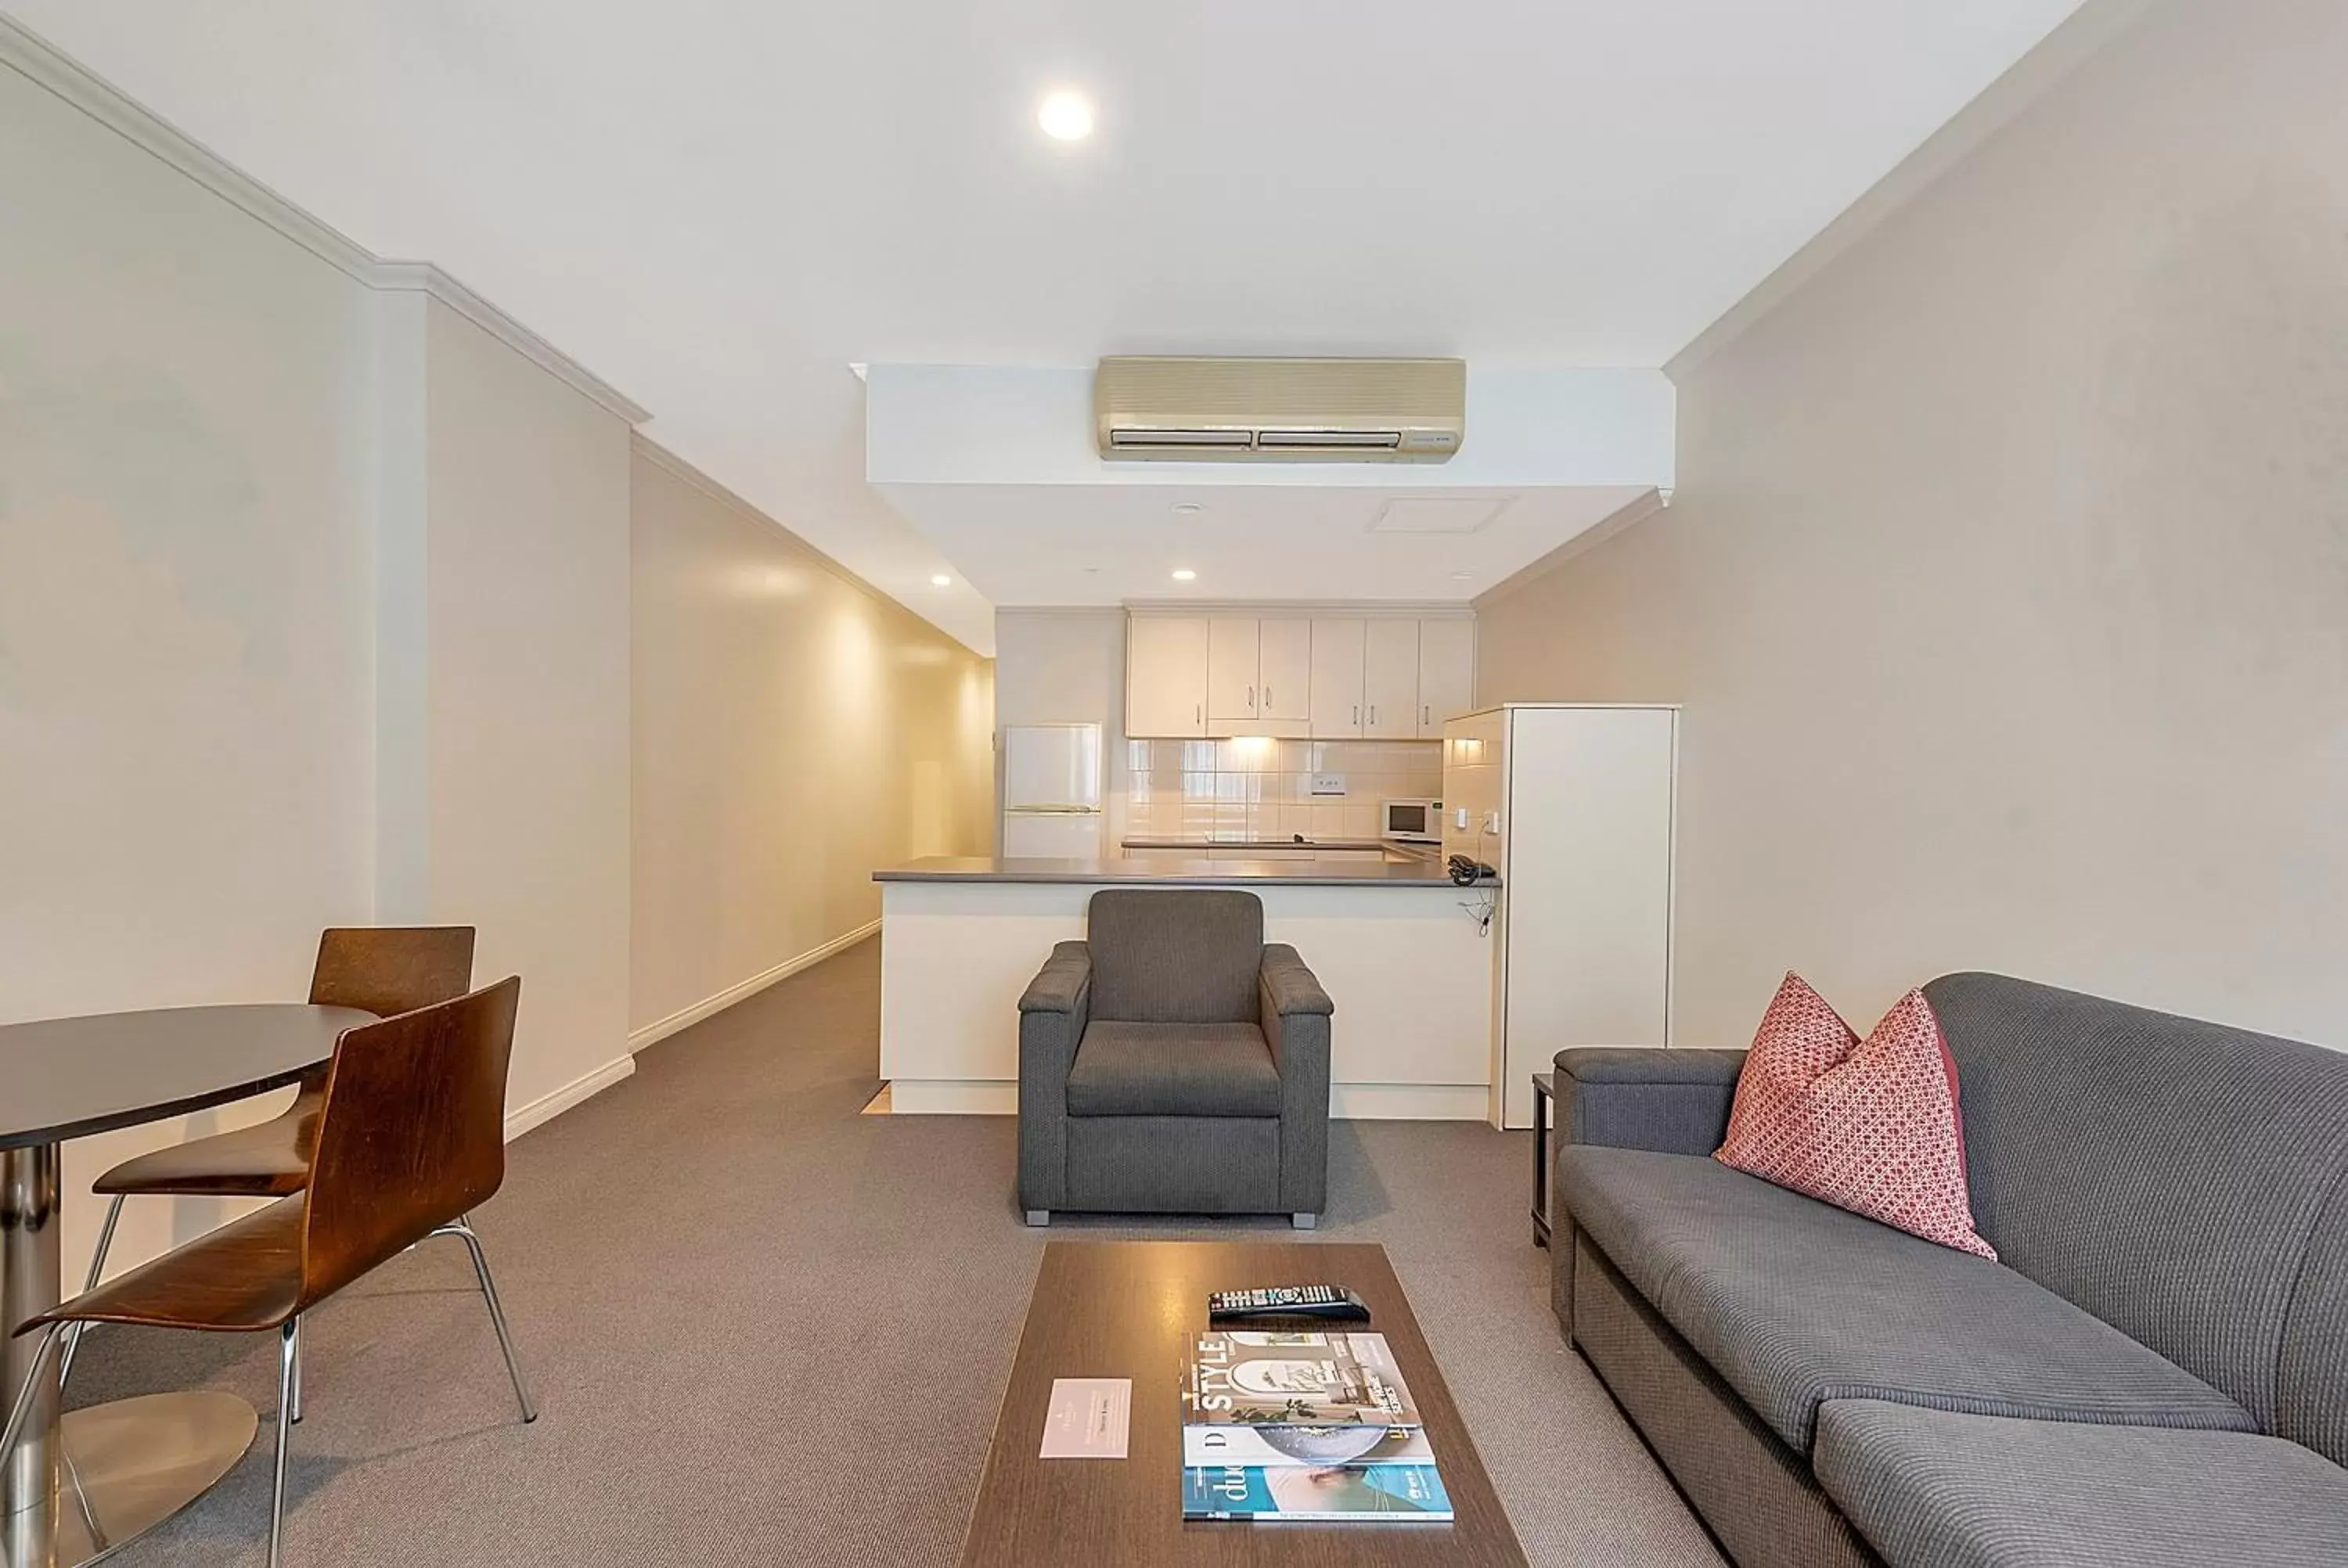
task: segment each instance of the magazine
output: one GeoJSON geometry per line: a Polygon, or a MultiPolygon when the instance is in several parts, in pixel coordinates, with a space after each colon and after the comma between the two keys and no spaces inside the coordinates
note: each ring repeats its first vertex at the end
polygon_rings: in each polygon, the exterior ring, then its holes
{"type": "Polygon", "coordinates": [[[1376,1464],[1323,1469],[1296,1466],[1193,1468],[1184,1470],[1184,1515],[1185,1519],[1336,1521],[1369,1519],[1442,1522],[1453,1519],[1452,1504],[1434,1466],[1423,1464],[1376,1464]]]}
{"type": "Polygon", "coordinates": [[[1422,1465],[1435,1463],[1432,1449],[1421,1429],[1354,1427],[1290,1428],[1186,1424],[1183,1433],[1183,1464],[1189,1467],[1311,1466],[1383,1464],[1422,1465]]]}
{"type": "Polygon", "coordinates": [[[1197,1338],[1185,1399],[1185,1423],[1211,1426],[1414,1428],[1422,1424],[1383,1335],[1373,1333],[1254,1332],[1204,1333],[1197,1338]]]}

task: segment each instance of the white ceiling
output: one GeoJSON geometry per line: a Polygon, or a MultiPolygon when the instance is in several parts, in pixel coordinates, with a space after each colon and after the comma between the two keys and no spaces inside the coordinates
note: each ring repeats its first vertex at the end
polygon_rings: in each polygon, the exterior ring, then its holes
{"type": "MultiPolygon", "coordinates": [[[[5,9],[203,142],[380,254],[436,261],[655,413],[650,434],[974,647],[992,647],[990,605],[970,586],[932,589],[932,572],[954,572],[955,523],[908,524],[864,483],[861,390],[849,362],[1077,365],[1107,352],[1454,354],[1478,364],[1656,366],[1686,343],[2069,14],[2078,0],[1201,0],[1189,6],[1101,5],[1098,0],[862,0],[853,5],[691,0],[5,0],[5,9]],[[1051,143],[1033,121],[1042,92],[1065,82],[1096,97],[1100,128],[1087,143],[1051,143]]],[[[1037,548],[1062,518],[1033,509],[1037,548]]]]}
{"type": "Polygon", "coordinates": [[[1426,496],[1426,487],[1221,485],[1191,488],[1131,485],[882,486],[882,494],[952,558],[971,561],[971,585],[996,604],[1009,606],[1114,604],[1135,599],[1265,600],[1467,600],[1632,503],[1652,496],[1652,489],[1590,486],[1530,489],[1454,488],[1446,496],[1480,498],[1494,514],[1472,533],[1375,533],[1371,528],[1388,497],[1426,496]],[[1169,574],[1178,569],[1193,570],[1196,579],[1179,583],[1169,574]],[[1199,505],[1196,514],[1176,514],[1177,504],[1199,505]]]}

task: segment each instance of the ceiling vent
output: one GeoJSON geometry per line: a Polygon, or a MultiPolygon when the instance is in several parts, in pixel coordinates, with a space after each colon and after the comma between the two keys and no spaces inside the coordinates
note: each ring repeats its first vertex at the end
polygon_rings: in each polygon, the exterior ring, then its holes
{"type": "Polygon", "coordinates": [[[1098,362],[1094,384],[1097,439],[1100,456],[1111,460],[1379,462],[1442,462],[1456,454],[1464,440],[1465,362],[1456,359],[1107,357],[1098,362]]]}

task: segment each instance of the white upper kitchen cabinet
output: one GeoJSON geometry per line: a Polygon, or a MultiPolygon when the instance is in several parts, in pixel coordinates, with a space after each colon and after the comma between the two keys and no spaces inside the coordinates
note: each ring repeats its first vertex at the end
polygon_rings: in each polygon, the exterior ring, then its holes
{"type": "Polygon", "coordinates": [[[1363,735],[1363,721],[1365,624],[1361,619],[1315,618],[1310,621],[1310,737],[1316,739],[1354,739],[1363,735]]]}
{"type": "Polygon", "coordinates": [[[1313,621],[1304,618],[1267,618],[1258,621],[1258,714],[1265,720],[1305,723],[1313,714],[1312,689],[1313,677],[1313,621]]]}
{"type": "Polygon", "coordinates": [[[1474,711],[1474,621],[1464,620],[1423,620],[1418,624],[1417,736],[1428,739],[1442,739],[1445,722],[1474,711]]]}
{"type": "Polygon", "coordinates": [[[1204,617],[1133,616],[1128,622],[1126,734],[1135,737],[1200,737],[1209,733],[1210,624],[1204,617]]]}
{"type": "Polygon", "coordinates": [[[1418,697],[1420,624],[1416,620],[1373,620],[1366,621],[1364,668],[1364,736],[1375,739],[1415,739],[1420,734],[1418,697]]]}
{"type": "Polygon", "coordinates": [[[1251,617],[1216,616],[1208,621],[1208,675],[1207,716],[1211,728],[1254,722],[1260,715],[1259,678],[1259,621],[1251,617]]]}

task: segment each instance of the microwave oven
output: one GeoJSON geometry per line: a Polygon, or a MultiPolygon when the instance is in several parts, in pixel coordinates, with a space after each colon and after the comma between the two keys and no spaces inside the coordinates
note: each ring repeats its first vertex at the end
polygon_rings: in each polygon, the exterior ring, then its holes
{"type": "Polygon", "coordinates": [[[1428,799],[1385,800],[1382,809],[1381,838],[1395,842],[1438,844],[1442,840],[1441,801],[1428,799]]]}

